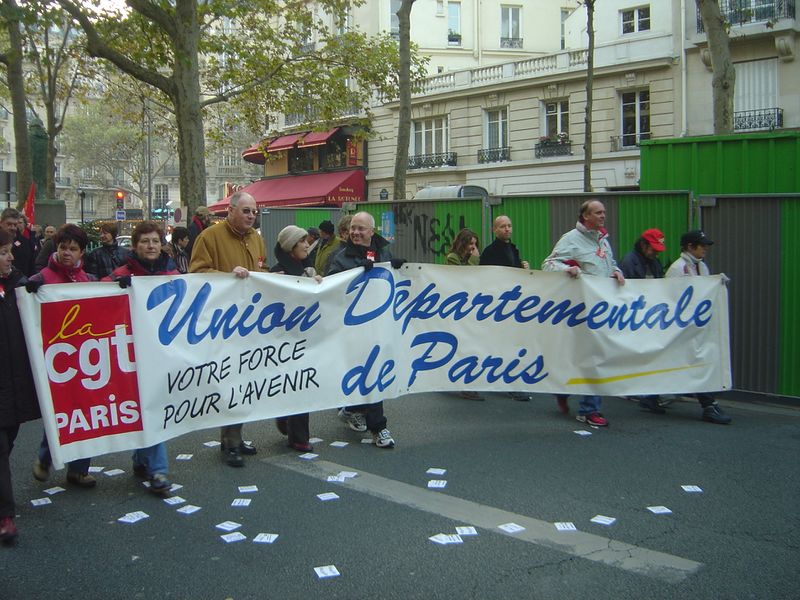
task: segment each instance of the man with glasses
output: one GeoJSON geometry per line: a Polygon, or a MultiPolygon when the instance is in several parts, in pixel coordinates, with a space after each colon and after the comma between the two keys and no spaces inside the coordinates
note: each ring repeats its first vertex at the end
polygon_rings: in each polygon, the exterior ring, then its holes
{"type": "MultiPolygon", "coordinates": [[[[195,241],[189,268],[189,273],[216,272],[232,273],[235,277],[243,279],[249,276],[250,271],[266,271],[265,264],[266,249],[263,239],[253,227],[257,216],[256,200],[248,193],[239,190],[231,196],[226,220],[202,231],[195,241]]],[[[221,427],[221,448],[224,459],[230,467],[241,467],[245,464],[241,455],[254,455],[257,451],[255,447],[244,442],[242,438],[242,424],[221,427]]]]}

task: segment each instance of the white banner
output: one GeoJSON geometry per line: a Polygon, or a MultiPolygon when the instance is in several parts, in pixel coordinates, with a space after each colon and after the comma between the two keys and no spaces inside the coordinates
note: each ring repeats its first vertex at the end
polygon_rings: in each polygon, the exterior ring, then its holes
{"type": "Polygon", "coordinates": [[[291,276],[255,273],[243,281],[227,274],[138,277],[126,291],[111,283],[47,285],[36,294],[17,291],[44,422],[56,462],[151,445],[199,429],[387,399],[407,394],[434,391],[513,391],[614,395],[661,394],[717,391],[731,388],[727,292],[719,276],[629,281],[622,288],[612,279],[493,267],[459,267],[407,264],[400,271],[382,264],[367,272],[357,269],[316,281],[291,276]]]}

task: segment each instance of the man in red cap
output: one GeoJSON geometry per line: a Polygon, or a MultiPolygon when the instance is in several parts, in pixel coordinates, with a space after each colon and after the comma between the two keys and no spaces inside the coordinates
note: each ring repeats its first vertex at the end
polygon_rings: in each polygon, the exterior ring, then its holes
{"type": "MultiPolygon", "coordinates": [[[[658,229],[651,228],[644,231],[634,245],[633,251],[625,255],[620,263],[620,267],[626,279],[664,278],[664,268],[658,259],[658,255],[665,250],[665,235],[658,229]]],[[[660,405],[660,396],[641,396],[637,397],[640,407],[658,414],[663,414],[667,411],[660,405]]]]}
{"type": "Polygon", "coordinates": [[[620,263],[620,267],[626,279],[664,278],[664,269],[657,256],[666,249],[664,233],[657,229],[646,229],[635,243],[633,251],[625,255],[620,263]]]}

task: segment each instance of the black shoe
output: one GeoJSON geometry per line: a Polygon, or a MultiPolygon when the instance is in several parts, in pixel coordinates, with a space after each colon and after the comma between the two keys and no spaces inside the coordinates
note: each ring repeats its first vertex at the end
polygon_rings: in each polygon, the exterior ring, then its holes
{"type": "Polygon", "coordinates": [[[275,420],[275,424],[278,431],[284,436],[288,435],[288,431],[287,426],[288,419],[285,417],[280,417],[275,420]]]}
{"type": "Polygon", "coordinates": [[[528,394],[523,392],[510,392],[509,394],[512,399],[516,401],[530,401],[532,397],[528,394]]]}
{"type": "Polygon", "coordinates": [[[732,418],[724,413],[720,407],[716,403],[703,408],[702,420],[717,424],[729,424],[732,420],[732,418]]]}
{"type": "Polygon", "coordinates": [[[484,399],[478,392],[470,391],[463,391],[458,393],[460,397],[468,400],[479,401],[483,401],[484,399]]]}
{"type": "Polygon", "coordinates": [[[227,464],[232,467],[244,467],[244,461],[241,454],[239,448],[232,448],[230,449],[224,450],[224,458],[227,464]]]}
{"type": "Polygon", "coordinates": [[[660,406],[657,397],[639,397],[639,406],[644,409],[648,410],[656,414],[665,414],[666,410],[660,406]]]}
{"type": "Polygon", "coordinates": [[[246,455],[250,456],[258,454],[256,447],[243,441],[239,446],[239,450],[242,455],[246,455]]]}

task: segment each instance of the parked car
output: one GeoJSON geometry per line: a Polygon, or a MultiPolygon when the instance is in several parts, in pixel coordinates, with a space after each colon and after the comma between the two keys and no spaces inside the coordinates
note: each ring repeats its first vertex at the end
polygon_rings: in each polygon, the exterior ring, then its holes
{"type": "Polygon", "coordinates": [[[116,240],[119,246],[126,248],[130,248],[132,244],[131,236],[127,235],[121,235],[117,236],[116,240]]]}

